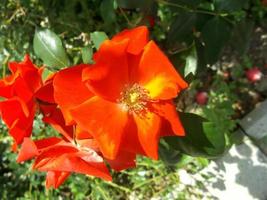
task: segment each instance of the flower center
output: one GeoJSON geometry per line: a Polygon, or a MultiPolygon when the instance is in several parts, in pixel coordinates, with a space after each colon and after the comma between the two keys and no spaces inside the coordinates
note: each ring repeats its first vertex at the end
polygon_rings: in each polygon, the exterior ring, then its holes
{"type": "Polygon", "coordinates": [[[121,92],[120,97],[118,100],[118,102],[122,107],[123,109],[128,111],[130,114],[137,113],[135,114],[140,114],[145,113],[148,109],[147,104],[153,100],[149,97],[149,91],[144,88],[138,84],[134,83],[136,84],[130,85],[126,85],[125,89],[121,92]]]}

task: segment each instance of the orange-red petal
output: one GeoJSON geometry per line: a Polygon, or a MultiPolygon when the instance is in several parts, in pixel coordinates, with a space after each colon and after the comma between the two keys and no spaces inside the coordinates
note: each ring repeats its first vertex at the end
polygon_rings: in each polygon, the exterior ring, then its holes
{"type": "Polygon", "coordinates": [[[131,153],[124,151],[120,151],[116,159],[114,160],[107,160],[107,161],[111,167],[113,169],[117,171],[126,170],[124,169],[132,168],[136,166],[135,159],[136,159],[136,155],[135,153],[131,153]]]}
{"type": "Polygon", "coordinates": [[[63,114],[67,124],[69,125],[74,123],[74,122],[70,114],[70,109],[71,109],[87,100],[91,98],[92,94],[85,85],[82,81],[82,70],[88,67],[88,65],[82,65],[84,64],[72,67],[60,71],[55,75],[54,80],[54,95],[56,103],[58,104],[63,114]]]}
{"type": "Polygon", "coordinates": [[[52,188],[56,189],[69,177],[71,173],[69,172],[53,171],[48,171],[46,177],[46,188],[54,187],[52,188]]]}
{"type": "Polygon", "coordinates": [[[129,39],[129,44],[127,48],[127,52],[128,52],[135,55],[140,54],[144,47],[148,42],[149,40],[149,32],[147,27],[145,26],[141,26],[131,29],[126,29],[119,33],[115,35],[112,39],[112,41],[116,41],[117,42],[121,41],[125,39],[129,39]]]}
{"type": "Polygon", "coordinates": [[[94,97],[72,110],[71,113],[73,117],[77,123],[82,129],[86,130],[91,133],[98,143],[101,150],[105,157],[109,159],[113,159],[116,157],[121,141],[122,136],[125,131],[125,127],[127,122],[127,113],[121,110],[121,108],[115,103],[110,102],[105,100],[98,97],[94,97]]]}
{"type": "Polygon", "coordinates": [[[135,75],[135,79],[142,85],[150,92],[150,96],[155,99],[163,99],[163,100],[175,98],[181,90],[187,87],[187,83],[182,79],[168,59],[164,54],[152,40],[145,47],[142,57],[139,64],[137,72],[135,75]]]}
{"type": "Polygon", "coordinates": [[[158,159],[158,147],[159,137],[160,125],[161,121],[159,116],[151,112],[147,112],[147,113],[141,116],[137,115],[134,115],[134,119],[137,125],[138,133],[138,137],[141,144],[147,156],[154,159],[158,159]]]}
{"type": "Polygon", "coordinates": [[[38,155],[39,153],[39,152],[34,142],[29,138],[24,138],[22,145],[17,158],[17,162],[22,162],[30,159],[38,155]]]}
{"type": "Polygon", "coordinates": [[[129,79],[127,58],[126,49],[128,44],[128,40],[124,40],[119,42],[114,42],[107,39],[101,46],[98,52],[95,60],[96,64],[90,67],[87,67],[83,72],[83,81],[85,81],[88,87],[95,95],[100,96],[105,99],[116,101],[120,95],[121,92],[127,83],[129,79]]]}
{"type": "Polygon", "coordinates": [[[56,171],[73,172],[91,175],[94,176],[105,179],[106,180],[111,180],[111,177],[108,170],[103,162],[103,159],[101,162],[97,160],[99,158],[95,158],[95,155],[83,153],[64,153],[64,149],[61,155],[54,156],[49,159],[45,164],[37,166],[34,167],[40,171],[56,171]]]}
{"type": "MultiPolygon", "coordinates": [[[[160,116],[164,118],[164,119],[168,121],[164,123],[169,123],[174,134],[178,136],[184,136],[185,134],[185,132],[179,117],[178,113],[174,104],[171,100],[167,101],[160,101],[152,105],[153,109],[153,112],[157,113],[160,116]]],[[[164,135],[169,135],[169,133],[167,134],[168,131],[166,131],[164,135]]]]}
{"type": "MultiPolygon", "coordinates": [[[[17,144],[21,144],[24,138],[25,137],[29,137],[31,134],[32,129],[32,125],[35,113],[35,107],[34,105],[27,105],[20,99],[16,97],[15,97],[2,102],[0,102],[0,113],[3,120],[9,129],[9,134],[13,137],[17,144]]],[[[28,103],[32,104],[32,102],[28,103]]]]}

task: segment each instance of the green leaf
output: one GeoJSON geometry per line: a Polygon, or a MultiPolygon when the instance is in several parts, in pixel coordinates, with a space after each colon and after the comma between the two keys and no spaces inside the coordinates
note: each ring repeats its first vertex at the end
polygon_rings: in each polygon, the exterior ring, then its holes
{"type": "Polygon", "coordinates": [[[100,6],[100,10],[101,16],[103,19],[105,23],[110,24],[111,24],[116,21],[116,16],[114,8],[114,0],[103,0],[100,6]]]}
{"type": "Polygon", "coordinates": [[[174,149],[163,140],[161,140],[159,146],[159,156],[160,158],[165,164],[170,166],[175,165],[181,160],[182,156],[182,154],[180,154],[180,151],[174,149]]]}
{"type": "Polygon", "coordinates": [[[129,9],[135,9],[139,8],[139,9],[143,10],[150,7],[150,6],[153,2],[153,0],[117,0],[117,5],[122,8],[129,9]]]}
{"type": "Polygon", "coordinates": [[[95,48],[98,50],[101,45],[104,41],[108,39],[108,37],[105,32],[100,32],[96,31],[90,34],[91,41],[93,42],[95,48]]]}
{"type": "Polygon", "coordinates": [[[254,21],[249,19],[244,19],[246,20],[243,20],[236,25],[233,32],[233,36],[231,40],[231,43],[235,49],[240,55],[244,55],[247,51],[249,47],[251,38],[251,35],[253,31],[254,25],[254,21]]]}
{"type": "Polygon", "coordinates": [[[34,38],[33,45],[35,54],[48,66],[52,67],[61,68],[66,67],[70,65],[70,63],[64,48],[63,49],[62,43],[60,39],[55,33],[48,29],[37,29],[35,33],[34,38]]]}
{"type": "Polygon", "coordinates": [[[189,12],[183,12],[176,16],[176,17],[170,27],[170,29],[167,38],[167,44],[169,45],[173,45],[173,44],[186,41],[187,43],[191,43],[193,39],[193,29],[195,25],[196,18],[196,14],[189,12]]]}
{"type": "Polygon", "coordinates": [[[204,52],[206,60],[208,64],[214,64],[218,59],[222,50],[228,41],[231,35],[231,28],[229,24],[222,18],[218,17],[214,17],[206,23],[207,24],[203,27],[202,34],[203,41],[205,45],[204,52]]]}
{"type": "Polygon", "coordinates": [[[226,142],[224,137],[224,133],[219,132],[215,129],[215,125],[211,122],[207,122],[206,119],[194,114],[188,113],[180,113],[180,118],[185,129],[186,135],[185,137],[165,137],[164,139],[171,147],[175,149],[191,156],[203,157],[210,158],[215,158],[221,155],[225,152],[226,146],[226,142]]]}
{"type": "Polygon", "coordinates": [[[44,81],[52,74],[54,73],[50,70],[46,68],[44,68],[44,70],[42,74],[42,80],[44,81]]]}
{"type": "Polygon", "coordinates": [[[93,50],[91,46],[87,46],[87,47],[82,48],[82,57],[83,63],[88,64],[92,64],[94,62],[92,58],[93,56],[93,50]]]}
{"type": "Polygon", "coordinates": [[[248,0],[214,0],[215,9],[221,11],[225,11],[230,12],[237,11],[243,8],[248,2],[248,0]]]}
{"type": "Polygon", "coordinates": [[[197,58],[196,49],[194,48],[190,54],[186,57],[186,62],[184,72],[184,77],[189,76],[187,75],[191,74],[195,75],[197,70],[197,65],[198,61],[197,58]]]}

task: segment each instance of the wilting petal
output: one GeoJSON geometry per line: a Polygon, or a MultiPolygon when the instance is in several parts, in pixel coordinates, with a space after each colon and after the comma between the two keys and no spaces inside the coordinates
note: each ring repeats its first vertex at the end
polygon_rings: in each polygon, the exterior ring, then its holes
{"type": "Polygon", "coordinates": [[[91,67],[87,67],[83,72],[83,81],[85,81],[89,89],[96,95],[109,100],[116,101],[118,98],[121,92],[129,80],[127,59],[126,48],[128,44],[128,40],[124,40],[119,42],[113,42],[107,39],[101,46],[98,52],[95,60],[96,64],[91,67]]]}
{"type": "Polygon", "coordinates": [[[126,29],[123,31],[115,35],[112,39],[112,41],[116,41],[117,42],[121,41],[125,39],[129,39],[129,44],[127,48],[127,52],[128,52],[135,55],[140,54],[144,47],[148,42],[149,38],[149,34],[148,30],[146,26],[141,26],[131,29],[126,29]]]}
{"type": "Polygon", "coordinates": [[[152,98],[159,99],[168,99],[175,98],[179,92],[183,89],[187,87],[187,83],[182,79],[168,59],[164,54],[157,46],[153,41],[150,41],[145,47],[137,72],[135,76],[137,81],[142,85],[149,91],[152,98]]]}
{"type": "MultiPolygon", "coordinates": [[[[185,132],[178,115],[178,113],[174,104],[171,100],[167,101],[161,101],[153,104],[153,112],[157,113],[158,115],[162,117],[170,123],[172,130],[174,134],[180,136],[184,136],[185,134],[185,132]]],[[[167,132],[166,130],[165,134],[165,136],[167,132]]],[[[167,123],[166,121],[165,123],[167,123]]]]}
{"type": "Polygon", "coordinates": [[[56,103],[58,104],[61,110],[68,125],[73,124],[73,121],[71,116],[70,115],[69,110],[89,99],[92,95],[92,94],[82,81],[82,70],[89,66],[81,64],[77,66],[71,67],[60,71],[55,75],[54,80],[54,95],[56,103]]]}
{"type": "Polygon", "coordinates": [[[137,115],[134,115],[134,118],[137,125],[138,131],[138,137],[141,144],[147,156],[154,159],[158,159],[158,143],[159,139],[160,123],[160,117],[153,113],[149,112],[147,112],[147,113],[141,116],[137,115]]]}
{"type": "Polygon", "coordinates": [[[120,107],[116,104],[102,99],[98,97],[94,97],[77,107],[71,111],[73,118],[81,128],[90,132],[99,144],[101,151],[107,159],[113,159],[116,157],[120,144],[123,133],[126,131],[125,128],[127,121],[127,113],[122,111],[120,107]]]}
{"type": "Polygon", "coordinates": [[[46,177],[46,188],[54,187],[52,188],[56,189],[69,177],[71,173],[69,172],[53,171],[48,171],[46,177]]]}

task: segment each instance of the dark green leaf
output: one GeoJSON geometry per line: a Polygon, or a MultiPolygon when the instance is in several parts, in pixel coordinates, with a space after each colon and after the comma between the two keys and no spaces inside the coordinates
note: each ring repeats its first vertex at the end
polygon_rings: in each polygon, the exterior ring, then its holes
{"type": "Polygon", "coordinates": [[[59,68],[66,67],[70,65],[70,63],[64,48],[63,49],[62,43],[60,39],[55,33],[48,29],[37,29],[35,33],[34,38],[33,45],[35,54],[40,58],[42,59],[42,60],[47,66],[59,68]]]}
{"type": "Polygon", "coordinates": [[[231,35],[231,28],[229,24],[223,19],[219,17],[214,17],[213,19],[209,20],[203,28],[202,33],[203,43],[204,41],[205,47],[205,57],[208,64],[214,64],[218,59],[222,50],[228,41],[231,35]]]}
{"type": "Polygon", "coordinates": [[[114,0],[103,0],[100,7],[101,16],[103,19],[105,23],[110,24],[116,21],[116,15],[114,9],[114,0]]]}
{"type": "Polygon", "coordinates": [[[92,60],[93,54],[93,50],[91,46],[87,46],[87,47],[82,48],[82,57],[83,63],[90,64],[94,63],[93,62],[93,58],[92,60]]]}
{"type": "Polygon", "coordinates": [[[225,11],[230,12],[239,10],[243,8],[248,2],[248,0],[214,0],[215,9],[221,11],[225,11]]]}
{"type": "Polygon", "coordinates": [[[249,47],[251,36],[254,26],[254,21],[246,19],[236,25],[233,32],[232,42],[231,43],[236,50],[241,54],[239,55],[244,55],[247,51],[249,47]]]}
{"type": "Polygon", "coordinates": [[[193,41],[193,30],[195,23],[196,18],[196,14],[189,12],[183,12],[176,16],[176,17],[170,27],[167,40],[168,46],[172,46],[177,43],[185,42],[190,43],[193,41]]]}
{"type": "Polygon", "coordinates": [[[173,148],[179,150],[183,153],[193,156],[212,158],[218,157],[224,153],[226,147],[226,143],[224,137],[224,133],[216,131],[213,123],[207,121],[203,118],[197,115],[189,113],[180,113],[181,120],[186,132],[186,137],[168,137],[164,138],[167,143],[173,148]]]}
{"type": "Polygon", "coordinates": [[[176,164],[181,160],[182,156],[183,155],[179,153],[181,152],[174,149],[163,140],[161,140],[159,146],[159,156],[162,161],[167,165],[169,165],[171,166],[176,164]]]}
{"type": "Polygon", "coordinates": [[[108,37],[105,32],[100,32],[96,31],[90,34],[91,41],[93,42],[95,48],[98,49],[99,49],[100,45],[106,40],[108,39],[108,37]]]}
{"type": "Polygon", "coordinates": [[[153,0],[117,0],[117,3],[119,7],[127,9],[134,9],[138,8],[143,10],[148,8],[153,2],[153,0]]]}

